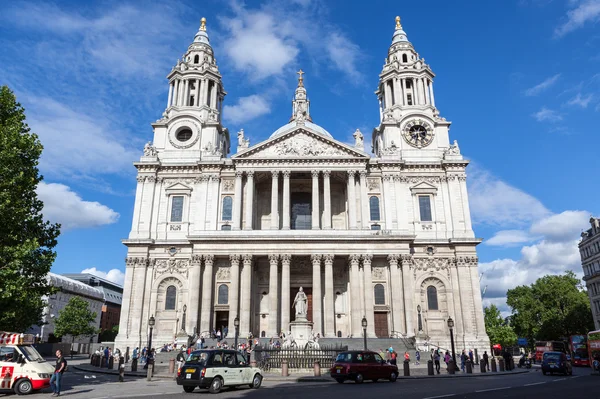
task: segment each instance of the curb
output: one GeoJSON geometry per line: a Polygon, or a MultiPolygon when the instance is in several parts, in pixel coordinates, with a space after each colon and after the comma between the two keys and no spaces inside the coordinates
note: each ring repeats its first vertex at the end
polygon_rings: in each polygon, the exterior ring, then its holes
{"type": "MultiPolygon", "coordinates": [[[[519,370],[521,371],[507,372],[485,373],[463,374],[457,374],[453,375],[447,374],[429,376],[429,375],[404,376],[400,376],[396,379],[401,380],[424,379],[431,379],[440,378],[444,379],[461,378],[490,377],[496,377],[508,375],[512,375],[529,373],[529,370],[519,370]]],[[[265,381],[284,381],[307,382],[334,382],[333,378],[324,376],[318,377],[311,376],[289,377],[281,377],[283,376],[271,377],[265,376],[265,381]]]]}
{"type": "MultiPolygon", "coordinates": [[[[91,369],[86,367],[82,367],[79,365],[72,365],[74,366],[69,366],[77,370],[92,373],[100,374],[113,375],[118,376],[119,374],[117,371],[109,370],[98,368],[91,369]]],[[[135,372],[125,372],[124,374],[125,376],[136,377],[145,377],[148,375],[145,373],[135,372]]],[[[153,378],[159,378],[156,374],[153,378]]]]}

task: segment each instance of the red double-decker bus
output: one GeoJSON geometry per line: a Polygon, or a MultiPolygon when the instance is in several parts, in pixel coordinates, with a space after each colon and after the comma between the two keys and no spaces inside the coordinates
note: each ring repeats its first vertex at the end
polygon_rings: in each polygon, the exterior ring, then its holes
{"type": "Polygon", "coordinates": [[[565,342],[561,341],[535,341],[536,358],[536,362],[542,362],[543,353],[547,351],[555,351],[560,352],[567,353],[567,346],[565,342]]]}
{"type": "Polygon", "coordinates": [[[588,341],[587,336],[583,335],[574,335],[569,337],[569,348],[571,352],[571,356],[572,364],[576,366],[589,366],[588,341]]]}

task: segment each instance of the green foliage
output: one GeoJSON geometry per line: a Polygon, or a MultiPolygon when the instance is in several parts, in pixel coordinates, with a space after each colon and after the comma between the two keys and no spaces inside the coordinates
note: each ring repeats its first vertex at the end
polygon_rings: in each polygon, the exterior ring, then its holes
{"type": "Polygon", "coordinates": [[[40,324],[44,303],[41,296],[53,293],[46,279],[56,255],[53,249],[57,243],[56,239],[59,234],[59,225],[44,222],[42,213],[43,203],[37,198],[36,187],[42,179],[37,167],[43,148],[36,134],[32,133],[25,121],[24,110],[8,87],[2,86],[0,90],[0,310],[0,330],[23,331],[35,324],[40,324]]]}
{"type": "Polygon", "coordinates": [[[110,329],[104,330],[100,333],[99,338],[99,342],[114,342],[115,339],[118,334],[119,327],[120,326],[116,325],[110,329]]]}
{"type": "Polygon", "coordinates": [[[96,313],[89,310],[89,303],[86,301],[78,297],[72,297],[67,304],[64,309],[59,312],[59,316],[55,321],[55,336],[60,337],[66,335],[70,335],[74,337],[83,336],[88,336],[96,334],[98,330],[93,324],[96,318],[96,313]]]}
{"type": "Polygon", "coordinates": [[[507,292],[507,304],[512,308],[513,314],[511,318],[514,329],[518,336],[526,337],[532,345],[535,340],[557,340],[571,336],[569,335],[585,334],[594,329],[593,320],[587,293],[583,290],[580,281],[573,272],[568,271],[563,275],[547,275],[540,278],[534,283],[529,286],[519,286],[507,292]]]}
{"type": "Polygon", "coordinates": [[[517,340],[517,336],[511,326],[503,319],[499,310],[494,304],[489,307],[484,308],[484,316],[486,331],[492,344],[500,344],[503,348],[509,346],[515,345],[517,340]]]}

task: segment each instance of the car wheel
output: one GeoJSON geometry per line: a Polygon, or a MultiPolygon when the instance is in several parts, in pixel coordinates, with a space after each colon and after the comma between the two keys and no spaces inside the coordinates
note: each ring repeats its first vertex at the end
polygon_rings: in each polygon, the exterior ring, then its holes
{"type": "Polygon", "coordinates": [[[19,395],[24,395],[32,393],[33,389],[33,387],[31,381],[25,378],[17,382],[14,389],[15,393],[19,395]]]}
{"type": "Polygon", "coordinates": [[[390,383],[391,382],[395,382],[397,379],[397,374],[394,372],[392,372],[389,378],[390,383]]]}
{"type": "Polygon", "coordinates": [[[260,388],[262,381],[262,376],[258,373],[254,375],[252,382],[252,384],[250,384],[250,388],[256,389],[260,388]]]}
{"type": "Polygon", "coordinates": [[[189,393],[193,392],[195,388],[194,386],[183,386],[183,388],[184,392],[189,393]]]}
{"type": "Polygon", "coordinates": [[[355,376],[355,383],[359,384],[363,383],[364,379],[363,375],[359,373],[355,376]]]}
{"type": "Polygon", "coordinates": [[[212,393],[218,393],[220,392],[223,385],[223,382],[220,377],[215,377],[212,382],[209,388],[209,392],[212,393]]]}
{"type": "Polygon", "coordinates": [[[336,381],[341,384],[342,384],[346,381],[344,379],[338,378],[337,377],[336,381]]]}

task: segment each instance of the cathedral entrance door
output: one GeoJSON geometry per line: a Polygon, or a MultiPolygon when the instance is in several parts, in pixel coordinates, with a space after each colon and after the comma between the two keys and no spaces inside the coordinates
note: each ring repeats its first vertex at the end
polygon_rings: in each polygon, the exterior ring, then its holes
{"type": "Polygon", "coordinates": [[[216,329],[220,329],[222,334],[224,333],[224,328],[226,327],[228,328],[229,315],[229,311],[216,311],[215,323],[215,327],[216,329]]]}
{"type": "Polygon", "coordinates": [[[375,335],[379,338],[385,338],[389,337],[388,322],[388,312],[374,312],[375,335]]]}
{"type": "MultiPolygon", "coordinates": [[[[304,291],[307,297],[307,319],[312,322],[313,321],[312,306],[312,287],[303,287],[303,291],[304,291]]],[[[290,297],[292,302],[299,290],[299,287],[291,287],[290,297]]],[[[291,311],[291,321],[295,321],[295,308],[296,307],[292,306],[291,311]]]]}
{"type": "Polygon", "coordinates": [[[291,200],[291,230],[310,230],[312,227],[312,209],[311,203],[312,199],[310,193],[299,192],[297,193],[292,193],[291,200]]]}

